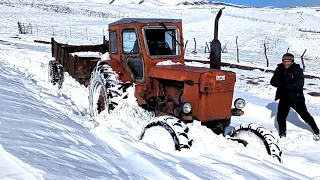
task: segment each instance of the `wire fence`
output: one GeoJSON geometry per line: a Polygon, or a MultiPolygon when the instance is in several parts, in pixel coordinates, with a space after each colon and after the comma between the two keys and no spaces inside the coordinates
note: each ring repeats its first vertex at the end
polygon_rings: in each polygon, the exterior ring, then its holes
{"type": "Polygon", "coordinates": [[[52,26],[38,25],[38,24],[18,22],[18,30],[19,34],[25,34],[39,36],[45,36],[62,37],[78,39],[83,39],[90,40],[101,39],[101,37],[107,34],[107,29],[101,26],[90,26],[90,28],[81,26],[60,26],[50,25],[52,26]]]}
{"type": "MultiPolygon", "coordinates": [[[[249,63],[260,66],[265,67],[269,67],[276,66],[277,63],[279,63],[279,58],[288,50],[284,43],[281,39],[277,38],[269,37],[264,36],[257,39],[254,43],[255,48],[245,47],[240,46],[238,49],[238,45],[228,41],[221,43],[222,47],[222,56],[227,55],[230,59],[234,59],[234,62],[245,63],[249,63]]],[[[40,37],[45,36],[59,37],[63,38],[78,39],[82,39],[92,41],[100,41],[104,35],[108,38],[108,30],[100,26],[81,27],[77,26],[47,26],[29,23],[18,22],[18,30],[20,34],[26,34],[38,36],[40,37]]],[[[192,56],[199,57],[205,57],[210,51],[210,42],[206,42],[202,41],[198,42],[197,41],[196,37],[185,42],[186,48],[186,53],[192,56]]],[[[302,64],[306,67],[306,71],[314,71],[314,68],[320,68],[320,66],[315,65],[315,60],[319,60],[319,56],[314,58],[308,56],[308,50],[305,59],[306,60],[302,64]]],[[[301,57],[302,51],[301,54],[294,54],[298,57],[301,57]]],[[[243,43],[240,38],[240,43],[243,43]]]]}
{"type": "MultiPolygon", "coordinates": [[[[282,55],[287,52],[294,54],[296,63],[301,65],[304,71],[310,73],[317,73],[320,66],[319,59],[320,61],[320,56],[311,52],[310,49],[302,49],[298,52],[292,51],[291,50],[284,41],[278,38],[268,37],[261,37],[260,40],[257,40],[253,48],[242,46],[240,47],[235,43],[227,41],[225,42],[221,42],[221,55],[222,59],[228,62],[237,63],[254,66],[268,68],[273,68],[277,66],[281,61],[282,55]]],[[[194,37],[194,40],[188,40],[186,48],[186,54],[188,58],[197,59],[208,59],[210,51],[210,42],[198,42],[194,37]]],[[[240,44],[242,40],[243,41],[240,36],[240,44]]],[[[238,40],[238,36],[234,38],[238,40]]]]}

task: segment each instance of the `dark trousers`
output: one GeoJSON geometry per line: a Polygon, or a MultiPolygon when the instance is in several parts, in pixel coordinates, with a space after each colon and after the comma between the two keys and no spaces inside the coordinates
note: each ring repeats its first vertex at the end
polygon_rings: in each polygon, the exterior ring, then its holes
{"type": "Polygon", "coordinates": [[[290,110],[290,107],[292,107],[300,116],[306,123],[310,125],[315,134],[319,134],[319,130],[316,124],[314,119],[310,114],[307,109],[305,102],[302,102],[297,104],[293,104],[289,101],[291,100],[284,99],[280,99],[278,107],[277,119],[280,133],[282,132],[286,132],[286,119],[290,110]]]}

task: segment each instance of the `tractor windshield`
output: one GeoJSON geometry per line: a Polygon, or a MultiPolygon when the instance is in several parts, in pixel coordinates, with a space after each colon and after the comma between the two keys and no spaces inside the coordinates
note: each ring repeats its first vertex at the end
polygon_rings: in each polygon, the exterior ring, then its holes
{"type": "Polygon", "coordinates": [[[169,28],[165,29],[162,27],[155,27],[153,28],[149,27],[144,29],[145,36],[146,38],[148,54],[151,56],[175,56],[179,55],[179,45],[175,39],[177,39],[177,32],[178,32],[176,28],[168,27],[169,28]]]}

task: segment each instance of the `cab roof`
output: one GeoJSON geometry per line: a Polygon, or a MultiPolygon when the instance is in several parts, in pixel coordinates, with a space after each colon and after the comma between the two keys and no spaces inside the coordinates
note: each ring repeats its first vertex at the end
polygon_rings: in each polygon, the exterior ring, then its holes
{"type": "Polygon", "coordinates": [[[128,24],[136,22],[137,23],[161,23],[159,22],[166,23],[182,23],[182,19],[170,19],[154,18],[123,18],[119,20],[111,23],[108,25],[111,26],[121,24],[128,24]]]}

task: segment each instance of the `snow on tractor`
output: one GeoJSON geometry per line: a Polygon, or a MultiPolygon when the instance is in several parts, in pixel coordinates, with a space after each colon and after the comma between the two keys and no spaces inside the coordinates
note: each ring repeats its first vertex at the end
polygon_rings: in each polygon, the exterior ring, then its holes
{"type": "Polygon", "coordinates": [[[188,137],[188,124],[196,120],[217,134],[223,134],[227,138],[241,143],[246,146],[250,141],[250,135],[260,140],[270,156],[274,157],[281,161],[282,150],[277,146],[278,142],[271,132],[260,125],[252,123],[245,123],[233,128],[227,135],[224,134],[225,128],[229,126],[232,116],[240,116],[244,114],[245,101],[239,98],[232,102],[236,77],[235,72],[221,70],[221,45],[218,39],[218,23],[222,13],[222,8],[215,18],[214,38],[210,46],[210,68],[185,66],[182,20],[178,19],[161,19],[125,18],[109,24],[109,40],[103,39],[103,43],[98,45],[70,45],[58,43],[52,37],[52,56],[56,59],[49,62],[49,81],[54,84],[58,84],[60,89],[64,80],[64,72],[68,73],[79,82],[89,88],[89,110],[92,117],[99,115],[103,111],[109,113],[118,105],[115,99],[126,98],[125,93],[128,87],[133,86],[135,90],[135,97],[137,102],[142,108],[154,112],[158,120],[151,122],[144,127],[139,140],[149,139],[154,135],[153,143],[157,144],[157,141],[161,141],[161,137],[153,134],[154,130],[165,130],[164,132],[169,133],[175,150],[192,147],[192,142],[188,137]],[[99,52],[105,55],[101,57],[80,57],[78,52],[99,52]],[[159,63],[170,59],[172,64],[163,64],[159,63]],[[244,138],[243,133],[249,133],[248,139],[244,138]]]}

